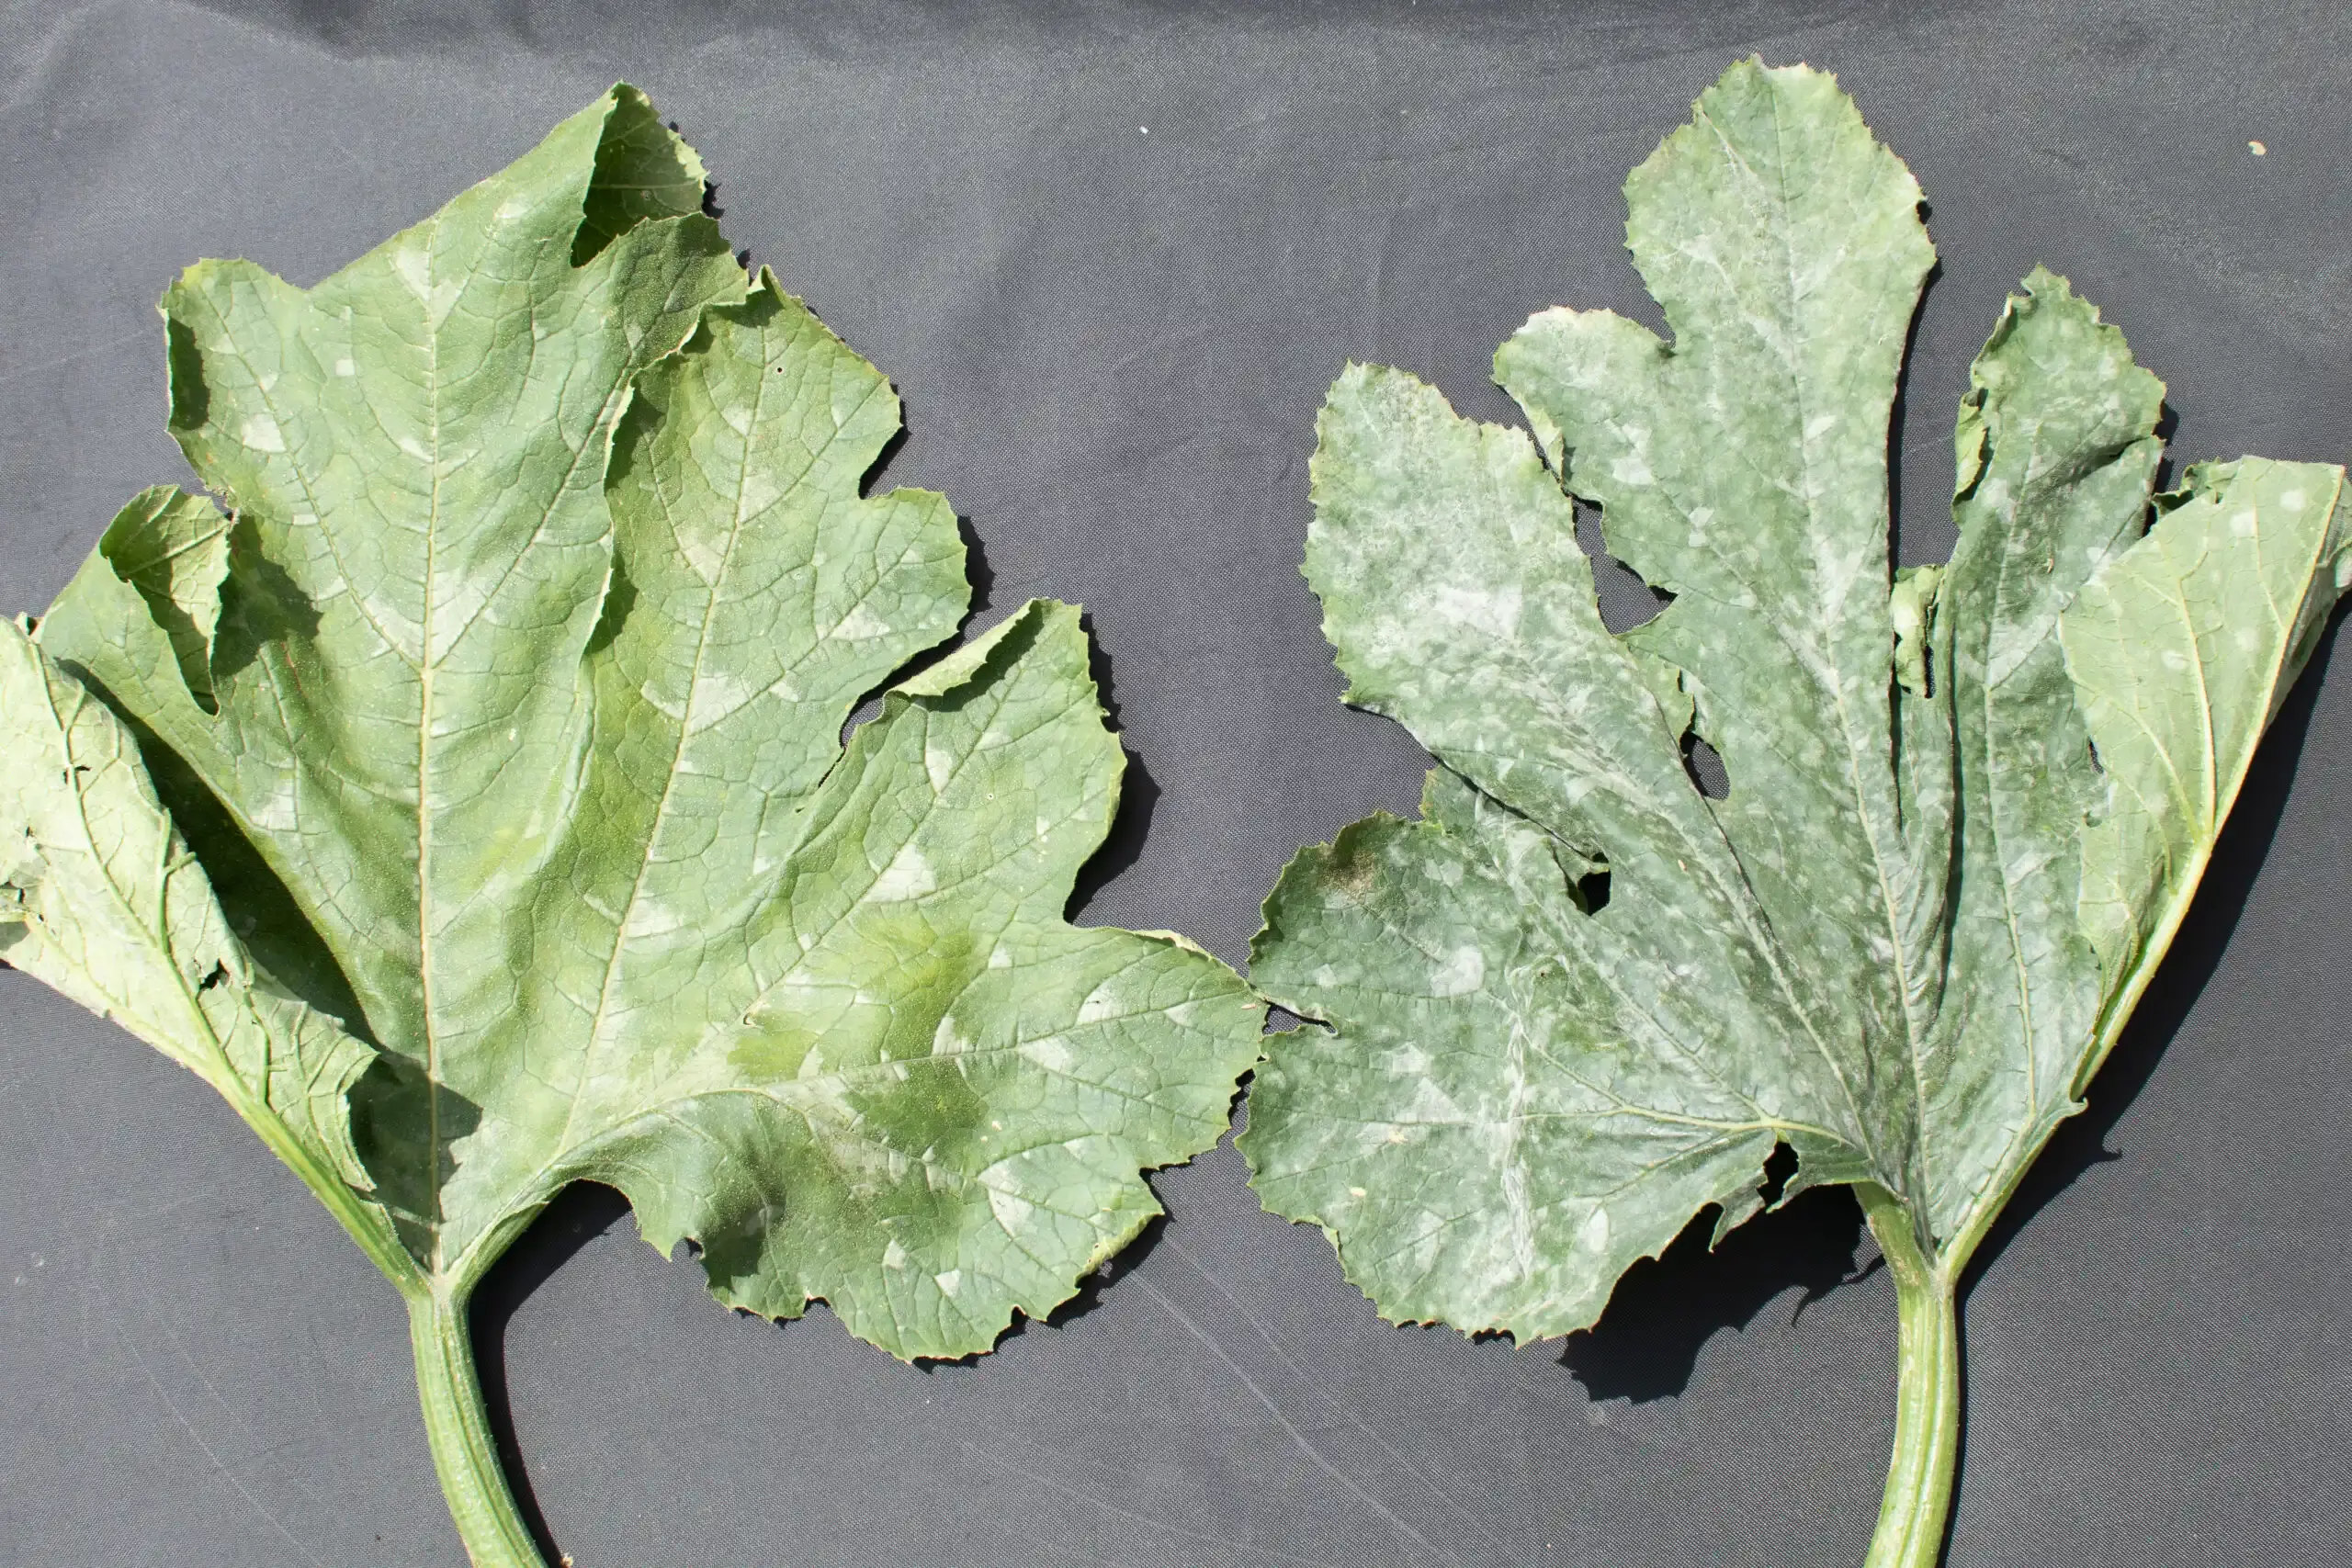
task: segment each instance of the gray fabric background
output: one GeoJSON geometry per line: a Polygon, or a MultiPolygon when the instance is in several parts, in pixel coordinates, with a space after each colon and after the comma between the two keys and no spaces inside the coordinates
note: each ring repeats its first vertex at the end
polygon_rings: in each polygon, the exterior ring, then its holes
{"type": "MultiPolygon", "coordinates": [[[[727,230],[897,380],[912,426],[883,478],[946,490],[981,542],[988,604],[1050,592],[1088,604],[1137,772],[1118,838],[1083,891],[1086,920],[1179,928],[1238,961],[1280,863],[1371,807],[1412,808],[1422,759],[1402,730],[1344,709],[1299,559],[1313,411],[1347,357],[1408,366],[1481,417],[1513,417],[1484,376],[1491,348],[1534,308],[1607,305],[1655,321],[1622,250],[1619,181],[1737,54],[1831,66],[1926,186],[1945,267],[1920,316],[1901,450],[1903,557],[1944,555],[1952,407],[2004,291],[2038,260],[2070,275],[2171,386],[2179,456],[2352,456],[2352,7],[2310,3],[1179,6],[332,5],[321,0],[0,5],[0,611],[38,610],[134,488],[186,472],[164,431],[158,291],[196,257],[243,254],[307,284],[503,164],[619,75],[648,87],[716,171],[727,230]]],[[[580,1568],[902,1564],[913,1568],[1831,1564],[1860,1561],[1893,1427],[1894,1296],[1843,1195],[1816,1193],[1706,1255],[1693,1236],[1628,1279],[1596,1334],[1529,1347],[1382,1325],[1317,1235],[1261,1214],[1228,1147],[1157,1180],[1171,1216],[1069,1310],[975,1364],[910,1370],[854,1342],[821,1311],[784,1328],[718,1311],[690,1264],[654,1256],[610,1193],[575,1190],[525,1241],[488,1287],[481,1329],[537,1508],[580,1568]]],[[[2267,745],[2207,887],[2134,1032],[2015,1206],[1968,1296],[1969,1447],[1951,1563],[2335,1564],[2352,1560],[2352,1277],[2345,897],[2352,890],[2352,681],[2323,650],[2267,745]]],[[[458,1565],[423,1441],[397,1302],[305,1193],[197,1080],[19,976],[0,973],[0,1564],[458,1565]]]]}

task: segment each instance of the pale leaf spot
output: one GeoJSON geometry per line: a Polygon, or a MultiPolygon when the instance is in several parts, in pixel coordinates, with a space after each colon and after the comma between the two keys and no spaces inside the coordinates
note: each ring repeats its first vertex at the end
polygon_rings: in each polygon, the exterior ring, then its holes
{"type": "Polygon", "coordinates": [[[1485,978],[1484,954],[1475,946],[1465,944],[1455,949],[1445,963],[1431,971],[1428,982],[1429,995],[1437,998],[1448,998],[1468,994],[1480,989],[1485,978]]]}
{"type": "Polygon", "coordinates": [[[906,901],[920,897],[934,890],[937,885],[935,874],[928,862],[914,844],[909,843],[900,848],[870,889],[868,897],[876,901],[906,901]]]}

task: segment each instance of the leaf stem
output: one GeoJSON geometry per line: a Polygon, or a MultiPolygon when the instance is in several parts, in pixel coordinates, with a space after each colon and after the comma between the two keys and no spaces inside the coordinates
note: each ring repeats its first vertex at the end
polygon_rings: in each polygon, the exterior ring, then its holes
{"type": "Polygon", "coordinates": [[[430,1289],[409,1296],[413,1348],[427,1438],[450,1512],[474,1568],[545,1568],[544,1560],[509,1488],[490,1427],[469,1334],[465,1296],[430,1289]]]}
{"type": "Polygon", "coordinates": [[[1962,1406],[1956,1274],[1919,1244],[1908,1210],[1882,1189],[1859,1189],[1866,1213],[1897,1286],[1900,1355],[1896,1437],[1875,1532],[1865,1568],[1936,1568],[1942,1556],[1955,1475],[1962,1406]]]}

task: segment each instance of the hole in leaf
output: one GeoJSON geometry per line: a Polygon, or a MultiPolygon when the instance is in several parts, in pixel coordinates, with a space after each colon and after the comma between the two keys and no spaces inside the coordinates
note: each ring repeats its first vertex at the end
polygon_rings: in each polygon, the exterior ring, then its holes
{"type": "Polygon", "coordinates": [[[2160,403],[2159,417],[2153,433],[2165,450],[2159,459],[2153,479],[2153,488],[2160,495],[2171,490],[2175,476],[2175,464],[2171,448],[2179,423],[2178,411],[2167,400],[2160,403]]]}
{"type": "Polygon", "coordinates": [[[604,603],[598,621],[583,651],[588,655],[595,655],[610,646],[618,636],[636,603],[637,593],[624,557],[616,551],[604,603]]]}
{"type": "Polygon", "coordinates": [[[1789,1179],[1798,1171],[1799,1156],[1792,1145],[1785,1142],[1777,1143],[1763,1168],[1763,1180],[1758,1193],[1768,1209],[1778,1203],[1789,1179]]]}
{"type": "Polygon", "coordinates": [[[1610,870],[1603,864],[1575,880],[1574,888],[1578,902],[1588,914],[1597,914],[1608,905],[1610,892],[1610,870]]]}
{"type": "Polygon", "coordinates": [[[1621,635],[1654,618],[1674,597],[1651,586],[1637,572],[1607,552],[1603,531],[1601,508],[1579,500],[1574,500],[1577,543],[1593,565],[1597,600],[1603,625],[1613,634],[1621,635]]]}
{"type": "MultiPolygon", "coordinates": [[[[1939,258],[1922,280],[1920,303],[1915,306],[1906,327],[1902,358],[1898,362],[1896,384],[1888,412],[1885,443],[1887,544],[1891,561],[1947,559],[1954,540],[1948,506],[1921,509],[1928,514],[1912,520],[1912,549],[1905,550],[1904,478],[1906,457],[1915,456],[1906,450],[1908,380],[1928,297],[1944,275],[1939,258]]],[[[1947,419],[1933,430],[1916,433],[1924,441],[1943,440],[1943,447],[1928,446],[1916,456],[1928,460],[1949,449],[1951,425],[1947,419]]]]}
{"type": "Polygon", "coordinates": [[[1682,750],[1687,773],[1702,795],[1711,800],[1726,799],[1730,792],[1727,771],[1718,752],[1693,730],[1683,736],[1682,750]]]}

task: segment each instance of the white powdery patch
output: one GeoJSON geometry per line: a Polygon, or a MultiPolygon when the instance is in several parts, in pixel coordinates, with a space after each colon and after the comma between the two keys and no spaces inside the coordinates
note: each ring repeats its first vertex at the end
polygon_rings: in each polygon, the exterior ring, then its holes
{"type": "Polygon", "coordinates": [[[1455,949],[1446,961],[1430,973],[1427,993],[1433,998],[1444,998],[1473,993],[1482,987],[1485,976],[1484,955],[1476,946],[1465,944],[1455,949]]]}
{"type": "Polygon", "coordinates": [[[1066,1042],[1059,1037],[1050,1035],[1023,1043],[1019,1048],[1020,1055],[1047,1071],[1057,1074],[1067,1073],[1072,1065],[1073,1058],[1066,1042]]]}
{"type": "Polygon", "coordinates": [[[931,864],[915,846],[910,842],[899,849],[869,890],[868,898],[877,901],[906,901],[920,897],[934,890],[938,885],[931,864]]]}
{"type": "Polygon", "coordinates": [[[254,451],[276,454],[286,450],[281,429],[275,418],[266,413],[257,413],[245,419],[240,428],[238,438],[243,445],[254,451]]]}
{"type": "Polygon", "coordinates": [[[683,726],[686,723],[690,704],[661,686],[650,682],[639,687],[639,695],[645,703],[672,722],[683,726]]]}
{"type": "Polygon", "coordinates": [[[1594,1254],[1601,1254],[1608,1245],[1611,1229],[1609,1213],[1604,1207],[1596,1207],[1589,1215],[1579,1229],[1577,1242],[1578,1249],[1594,1254]]]}
{"type": "Polygon", "coordinates": [[[673,933],[685,928],[688,923],[686,917],[657,897],[640,894],[631,904],[628,913],[626,935],[630,938],[648,938],[673,933]]]}
{"type": "Polygon", "coordinates": [[[736,509],[738,515],[748,517],[755,516],[772,507],[782,497],[783,490],[773,477],[763,472],[755,471],[745,476],[741,482],[741,491],[736,509]]]}
{"type": "Polygon", "coordinates": [[[861,602],[827,634],[832,640],[852,641],[870,640],[888,634],[891,628],[861,602]]]}
{"type": "Polygon", "coordinates": [[[688,703],[686,727],[689,733],[697,733],[734,715],[753,694],[748,682],[730,673],[712,672],[698,676],[688,703]]]}
{"type": "Polygon", "coordinates": [[[727,564],[727,535],[722,529],[688,526],[676,530],[679,551],[697,578],[707,586],[716,585],[727,564]]]}
{"type": "Polygon", "coordinates": [[[428,326],[436,331],[444,322],[461,293],[461,283],[455,278],[436,283],[433,277],[431,251],[421,243],[401,248],[392,254],[392,268],[402,284],[424,307],[428,326]]]}
{"type": "Polygon", "coordinates": [[[954,774],[956,759],[952,750],[935,741],[926,742],[923,756],[924,767],[934,794],[944,793],[954,774]]]}
{"type": "Polygon", "coordinates": [[[1035,1212],[1035,1206],[1023,1198],[1011,1191],[991,1186],[988,1190],[991,1213],[997,1223],[1008,1236],[1017,1235],[1032,1224],[1035,1212]]]}
{"type": "Polygon", "coordinates": [[[1425,1076],[1413,1080],[1413,1093],[1394,1122],[1388,1124],[1385,1142],[1403,1143],[1434,1126],[1460,1127],[1469,1121],[1459,1104],[1432,1077],[1425,1076]]]}
{"type": "Polygon", "coordinates": [[[1388,1054],[1385,1066],[1391,1075],[1402,1077],[1420,1077],[1427,1075],[1431,1066],[1427,1054],[1415,1045],[1407,1044],[1398,1047],[1388,1054]]]}
{"type": "Polygon", "coordinates": [[[249,815],[257,826],[276,832],[292,832],[298,830],[300,821],[300,790],[297,776],[289,772],[279,774],[274,781],[269,794],[248,805],[249,815]]]}
{"type": "Polygon", "coordinates": [[[1478,628],[1491,636],[1511,637],[1517,634],[1521,614],[1521,593],[1515,583],[1489,591],[1448,584],[1438,586],[1433,592],[1430,608],[1438,617],[1478,628]]]}

